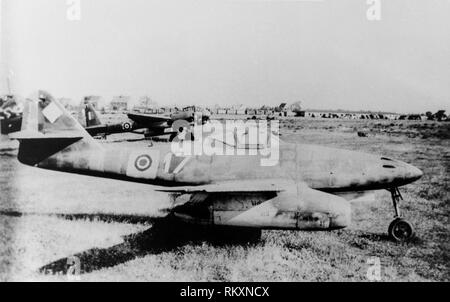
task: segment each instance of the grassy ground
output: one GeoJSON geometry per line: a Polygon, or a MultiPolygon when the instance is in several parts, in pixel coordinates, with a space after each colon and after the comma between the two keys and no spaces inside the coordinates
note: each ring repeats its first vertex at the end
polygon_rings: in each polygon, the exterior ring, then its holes
{"type": "Polygon", "coordinates": [[[251,245],[216,245],[200,240],[158,240],[150,221],[145,218],[164,215],[159,211],[166,203],[165,195],[156,193],[142,185],[106,180],[92,182],[90,178],[37,170],[18,165],[13,151],[0,152],[1,173],[0,178],[0,280],[67,280],[66,276],[57,274],[65,271],[69,255],[75,255],[81,260],[81,280],[90,281],[355,281],[366,281],[370,257],[378,257],[381,262],[382,281],[450,280],[450,227],[449,223],[450,183],[450,123],[395,121],[352,121],[317,119],[283,119],[281,123],[282,138],[287,141],[327,145],[381,154],[411,163],[423,170],[425,174],[422,179],[401,189],[405,200],[401,206],[405,216],[415,227],[417,236],[411,243],[399,244],[390,241],[385,233],[393,215],[389,192],[377,192],[374,201],[363,200],[353,203],[353,225],[345,230],[327,232],[264,231],[261,242],[251,245]],[[367,131],[368,137],[358,137],[356,131],[367,131]],[[45,275],[43,271],[55,273],[45,275]]]}

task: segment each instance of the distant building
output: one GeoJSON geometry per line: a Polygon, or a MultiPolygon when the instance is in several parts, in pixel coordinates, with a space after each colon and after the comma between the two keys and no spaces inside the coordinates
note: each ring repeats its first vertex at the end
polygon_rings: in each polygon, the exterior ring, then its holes
{"type": "Polygon", "coordinates": [[[130,101],[131,98],[128,96],[115,96],[110,103],[110,110],[117,111],[125,111],[128,109],[128,105],[130,101]]]}
{"type": "Polygon", "coordinates": [[[145,108],[150,109],[158,108],[158,104],[152,100],[149,96],[143,96],[139,98],[138,102],[138,106],[145,108]]]}
{"type": "Polygon", "coordinates": [[[64,108],[70,111],[74,110],[74,108],[73,104],[72,99],[68,98],[60,98],[57,100],[61,103],[60,104],[64,106],[64,108]]]}
{"type": "Polygon", "coordinates": [[[149,96],[144,96],[140,97],[137,104],[133,107],[133,111],[135,111],[143,113],[149,113],[156,114],[160,112],[160,109],[157,103],[152,100],[149,96]]]}
{"type": "Polygon", "coordinates": [[[240,104],[234,106],[230,109],[230,113],[228,114],[232,114],[245,115],[246,111],[246,109],[244,105],[240,104]]]}
{"type": "Polygon", "coordinates": [[[82,101],[84,105],[90,104],[97,110],[99,110],[101,105],[102,98],[100,96],[96,96],[92,95],[90,96],[85,96],[82,101]]]}
{"type": "Polygon", "coordinates": [[[356,112],[340,110],[305,110],[305,116],[313,118],[328,118],[351,119],[370,119],[374,120],[385,119],[399,119],[399,115],[394,113],[384,113],[362,112],[356,112]]]}

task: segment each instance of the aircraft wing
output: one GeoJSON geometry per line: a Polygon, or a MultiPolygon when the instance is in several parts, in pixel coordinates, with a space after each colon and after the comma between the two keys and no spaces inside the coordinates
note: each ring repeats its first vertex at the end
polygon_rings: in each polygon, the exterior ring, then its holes
{"type": "Polygon", "coordinates": [[[156,123],[167,122],[171,120],[171,118],[167,116],[158,115],[142,114],[133,113],[129,113],[127,117],[140,125],[151,125],[156,123]]]}
{"type": "Polygon", "coordinates": [[[170,212],[179,207],[190,206],[203,203],[207,199],[210,194],[217,193],[225,194],[240,193],[259,193],[263,192],[279,194],[283,191],[292,190],[295,186],[294,182],[285,181],[278,179],[270,180],[272,179],[254,179],[252,180],[240,180],[224,181],[212,184],[193,186],[187,186],[155,188],[155,191],[164,192],[174,194],[190,194],[190,198],[174,199],[174,203],[166,211],[170,212]]]}
{"type": "Polygon", "coordinates": [[[199,193],[234,193],[257,192],[279,192],[284,191],[291,187],[295,184],[289,181],[285,181],[278,179],[255,179],[251,180],[238,180],[226,181],[210,184],[195,186],[187,186],[173,187],[157,188],[156,191],[171,193],[180,193],[184,194],[199,193]]]}

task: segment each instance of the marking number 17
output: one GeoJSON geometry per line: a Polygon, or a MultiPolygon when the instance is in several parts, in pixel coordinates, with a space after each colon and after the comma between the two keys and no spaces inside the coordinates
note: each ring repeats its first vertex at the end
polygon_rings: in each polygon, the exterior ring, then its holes
{"type": "Polygon", "coordinates": [[[189,157],[184,157],[182,161],[177,165],[173,167],[172,166],[177,163],[172,159],[176,158],[178,158],[172,154],[174,153],[168,153],[164,158],[164,172],[167,173],[178,174],[183,168],[189,160],[189,157]]]}

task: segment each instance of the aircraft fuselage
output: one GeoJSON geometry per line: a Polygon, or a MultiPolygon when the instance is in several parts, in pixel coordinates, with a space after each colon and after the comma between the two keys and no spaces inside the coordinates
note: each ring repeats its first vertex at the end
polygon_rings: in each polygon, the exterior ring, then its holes
{"type": "Polygon", "coordinates": [[[160,185],[199,185],[229,180],[268,179],[278,178],[304,182],[311,188],[329,192],[338,192],[372,190],[398,187],[413,182],[422,176],[422,172],[415,167],[406,163],[388,158],[359,152],[312,145],[284,143],[280,145],[280,152],[278,164],[271,166],[261,166],[261,155],[212,155],[178,156],[171,151],[170,144],[165,144],[152,148],[111,150],[107,148],[102,148],[95,150],[80,147],[84,143],[80,141],[55,154],[42,162],[38,163],[39,167],[47,169],[64,171],[90,175],[107,174],[112,177],[138,182],[160,185]]]}

